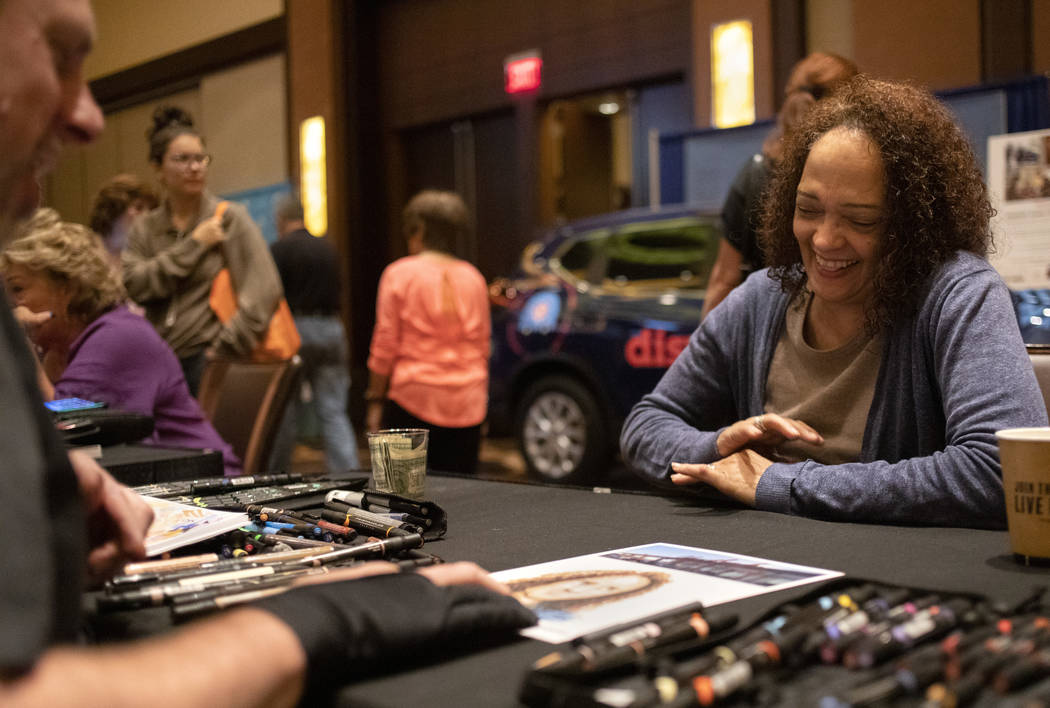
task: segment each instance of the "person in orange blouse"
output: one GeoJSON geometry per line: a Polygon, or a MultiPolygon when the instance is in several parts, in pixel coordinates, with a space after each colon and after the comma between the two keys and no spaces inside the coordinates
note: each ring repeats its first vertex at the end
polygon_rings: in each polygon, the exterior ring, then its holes
{"type": "Polygon", "coordinates": [[[410,254],[386,267],[379,282],[375,324],[368,363],[370,381],[365,396],[367,401],[366,426],[370,433],[382,428],[429,428],[428,468],[470,473],[476,471],[482,421],[486,418],[491,324],[486,281],[472,264],[453,255],[456,244],[463,241],[469,227],[469,213],[463,201],[456,193],[426,190],[411,198],[403,213],[403,227],[410,254]]]}

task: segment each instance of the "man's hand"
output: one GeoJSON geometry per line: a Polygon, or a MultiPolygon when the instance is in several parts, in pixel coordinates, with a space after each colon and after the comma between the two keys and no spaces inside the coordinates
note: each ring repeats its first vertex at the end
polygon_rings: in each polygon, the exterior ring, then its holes
{"type": "Polygon", "coordinates": [[[815,445],[822,445],[824,441],[821,435],[805,422],[795,419],[786,418],[776,414],[768,413],[738,421],[721,432],[716,442],[717,453],[723,458],[746,448],[754,448],[765,451],[787,441],[799,440],[815,445]]]}
{"type": "Polygon", "coordinates": [[[742,450],[712,464],[695,464],[672,462],[671,467],[673,471],[670,478],[673,483],[684,486],[699,483],[706,483],[727,495],[749,506],[754,506],[757,485],[762,475],[773,462],[752,450],[742,450]]]}
{"type": "MultiPolygon", "coordinates": [[[[427,578],[436,586],[465,585],[477,585],[504,595],[510,595],[510,589],[504,584],[492,578],[489,573],[473,562],[455,562],[418,568],[414,572],[427,578]]],[[[336,569],[324,575],[309,576],[293,584],[297,586],[314,585],[400,572],[396,564],[386,561],[373,561],[348,567],[336,569]]]]}
{"type": "Polygon", "coordinates": [[[153,518],[153,511],[137,494],[118,482],[89,456],[81,451],[69,451],[69,458],[77,478],[87,514],[89,547],[88,566],[91,581],[99,581],[110,576],[128,561],[145,558],[144,540],[153,518]]]}
{"type": "Polygon", "coordinates": [[[426,577],[437,586],[458,585],[477,585],[501,594],[510,595],[510,588],[493,578],[489,573],[473,562],[457,562],[453,563],[435,565],[417,569],[417,573],[426,577]]]}

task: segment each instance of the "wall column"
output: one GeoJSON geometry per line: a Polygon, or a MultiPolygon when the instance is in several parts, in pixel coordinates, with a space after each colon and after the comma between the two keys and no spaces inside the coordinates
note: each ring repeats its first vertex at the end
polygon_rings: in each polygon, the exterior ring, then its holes
{"type": "Polygon", "coordinates": [[[326,174],[328,201],[328,236],[340,255],[343,286],[343,314],[349,323],[357,317],[350,294],[349,283],[353,260],[349,229],[350,215],[357,211],[356,190],[351,188],[347,156],[348,135],[352,135],[346,100],[346,56],[343,14],[345,4],[336,0],[285,0],[287,30],[287,71],[289,172],[293,185],[297,188],[300,175],[299,136],[300,125],[304,119],[318,115],[324,117],[326,140],[326,174]]]}

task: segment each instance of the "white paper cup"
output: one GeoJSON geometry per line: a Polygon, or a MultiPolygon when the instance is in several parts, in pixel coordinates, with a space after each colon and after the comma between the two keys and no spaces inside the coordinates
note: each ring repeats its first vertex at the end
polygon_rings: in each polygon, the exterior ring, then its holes
{"type": "Polygon", "coordinates": [[[996,433],[999,447],[1011,550],[1024,562],[1050,562],[1050,427],[1040,428],[1018,428],[1001,430],[996,433]]]}

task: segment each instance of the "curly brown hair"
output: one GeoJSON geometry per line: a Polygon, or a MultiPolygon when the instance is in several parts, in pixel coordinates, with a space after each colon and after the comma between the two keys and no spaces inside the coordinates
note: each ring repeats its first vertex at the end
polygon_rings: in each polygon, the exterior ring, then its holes
{"type": "Polygon", "coordinates": [[[132,174],[118,174],[106,182],[94,197],[89,222],[91,229],[103,237],[109,236],[115,222],[121,217],[134,202],[141,201],[150,209],[156,208],[159,202],[156,192],[144,181],[132,174]]]}
{"type": "Polygon", "coordinates": [[[937,268],[961,250],[985,257],[993,247],[989,221],[993,213],[983,179],[970,145],[947,109],[926,90],[910,84],[887,82],[859,75],[814,107],[785,141],[784,152],[766,192],[760,238],[771,278],[778,281],[785,292],[795,293],[806,284],[800,249],[793,233],[796,192],[810,150],[823,135],[840,126],[863,133],[879,151],[883,163],[886,183],[886,236],[878,248],[878,261],[874,276],[874,297],[865,325],[874,333],[901,315],[913,312],[924,289],[937,268]]]}
{"type": "Polygon", "coordinates": [[[125,292],[122,284],[111,266],[100,237],[83,225],[63,221],[53,209],[43,208],[38,210],[21,228],[15,239],[0,254],[0,272],[6,274],[11,265],[19,265],[31,271],[36,271],[57,282],[68,284],[73,292],[68,309],[69,315],[89,323],[124,300],[125,292]]]}

